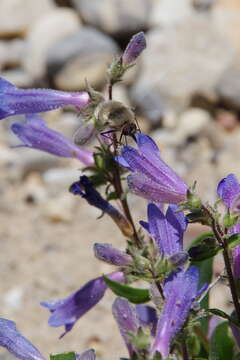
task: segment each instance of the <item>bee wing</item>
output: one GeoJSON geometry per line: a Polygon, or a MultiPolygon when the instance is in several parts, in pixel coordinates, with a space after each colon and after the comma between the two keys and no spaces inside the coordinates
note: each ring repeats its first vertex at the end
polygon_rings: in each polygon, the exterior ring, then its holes
{"type": "Polygon", "coordinates": [[[76,145],[85,145],[91,140],[92,140],[96,133],[96,131],[94,125],[91,123],[85,123],[83,122],[75,132],[73,136],[73,140],[76,145]]]}

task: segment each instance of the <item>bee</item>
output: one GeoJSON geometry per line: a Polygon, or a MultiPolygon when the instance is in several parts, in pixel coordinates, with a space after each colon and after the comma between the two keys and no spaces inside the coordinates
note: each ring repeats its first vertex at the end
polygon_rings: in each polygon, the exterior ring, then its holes
{"type": "Polygon", "coordinates": [[[101,135],[105,136],[104,135],[115,132],[121,132],[120,136],[119,143],[121,143],[123,137],[131,136],[136,142],[136,133],[140,131],[135,115],[131,109],[125,106],[119,101],[110,100],[106,101],[100,103],[97,107],[94,114],[98,122],[102,124],[104,128],[108,128],[109,130],[101,132],[101,135]]]}
{"type": "Polygon", "coordinates": [[[74,143],[78,145],[85,145],[91,141],[97,134],[108,137],[107,135],[113,133],[120,132],[120,137],[118,141],[119,144],[122,144],[122,139],[124,136],[127,144],[127,137],[131,137],[136,143],[136,133],[140,131],[135,115],[131,109],[123,105],[121,102],[117,101],[110,100],[108,101],[101,101],[97,106],[94,112],[92,117],[95,121],[82,122],[80,126],[76,131],[74,135],[74,143]]]}

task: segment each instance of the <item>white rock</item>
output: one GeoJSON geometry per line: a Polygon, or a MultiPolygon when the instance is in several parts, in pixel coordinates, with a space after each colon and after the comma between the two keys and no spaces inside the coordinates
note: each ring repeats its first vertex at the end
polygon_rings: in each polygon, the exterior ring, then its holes
{"type": "Polygon", "coordinates": [[[11,309],[18,309],[21,307],[22,301],[23,296],[24,292],[22,288],[18,286],[15,287],[7,291],[4,295],[4,302],[7,307],[11,309]]]}
{"type": "Polygon", "coordinates": [[[53,44],[59,40],[75,32],[79,29],[80,25],[80,21],[76,13],[72,9],[66,8],[59,8],[49,12],[38,20],[31,29],[26,40],[27,42],[27,47],[26,52],[23,63],[25,69],[34,79],[38,79],[45,75],[46,71],[46,65],[47,53],[53,44]]]}
{"type": "Polygon", "coordinates": [[[30,26],[38,20],[44,15],[46,14],[54,8],[55,8],[54,4],[52,0],[43,0],[39,1],[29,0],[0,0],[0,36],[5,37],[22,34],[29,30],[30,26]]]}
{"type": "Polygon", "coordinates": [[[179,1],[173,0],[161,0],[154,3],[153,7],[150,14],[150,18],[149,22],[151,26],[167,26],[176,24],[182,21],[192,14],[193,10],[192,5],[192,0],[183,0],[179,1]]]}

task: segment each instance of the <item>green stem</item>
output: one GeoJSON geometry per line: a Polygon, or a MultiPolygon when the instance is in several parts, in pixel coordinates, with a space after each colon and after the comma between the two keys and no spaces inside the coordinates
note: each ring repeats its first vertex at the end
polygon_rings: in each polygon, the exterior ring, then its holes
{"type": "Polygon", "coordinates": [[[190,360],[189,354],[188,351],[187,345],[184,339],[183,339],[181,343],[181,348],[183,359],[184,360],[190,360]]]}

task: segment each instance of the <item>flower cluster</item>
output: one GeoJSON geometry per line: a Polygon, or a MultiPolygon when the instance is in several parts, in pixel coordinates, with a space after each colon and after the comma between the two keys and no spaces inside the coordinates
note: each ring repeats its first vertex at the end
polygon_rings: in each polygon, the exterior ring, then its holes
{"type": "MultiPolygon", "coordinates": [[[[69,191],[109,216],[127,240],[124,249],[117,249],[110,243],[96,243],[93,248],[95,257],[115,267],[114,271],[106,275],[97,276],[63,299],[40,303],[50,311],[48,324],[53,327],[65,327],[61,337],[70,331],[78,320],[99,303],[109,287],[117,297],[112,304],[112,312],[129,354],[129,360],[187,359],[194,358],[226,359],[222,354],[234,352],[228,329],[229,324],[238,345],[240,343],[240,184],[232,173],[220,181],[217,189],[218,199],[214,206],[204,205],[195,193],[195,186],[189,188],[183,179],[164,162],[157,145],[152,138],[139,132],[133,111],[119,102],[112,100],[112,87],[135,62],[146,46],[145,36],[141,31],[131,39],[122,56],[114,60],[107,71],[109,91],[108,99],[87,85],[86,92],[66,92],[48,89],[18,89],[4,79],[0,79],[0,118],[21,114],[25,115],[25,123],[17,122],[10,127],[21,141],[23,146],[44,151],[56,156],[77,159],[87,166],[83,171],[88,171],[70,186],[69,191]],[[230,316],[217,309],[208,309],[208,292],[214,284],[210,284],[213,272],[212,259],[218,253],[222,253],[235,311],[230,316]],[[75,142],[47,126],[38,113],[52,110],[66,105],[72,105],[79,111],[83,124],[75,142]],[[129,206],[128,191],[148,201],[146,207],[147,221],[140,221],[141,228],[136,225],[129,206]],[[190,222],[199,222],[211,226],[211,231],[199,237],[187,248],[183,238],[190,222]],[[94,153],[80,146],[92,135],[100,142],[94,153]],[[212,313],[228,320],[217,325],[210,335],[210,326],[207,319],[212,313]],[[121,140],[129,135],[135,142],[134,146],[123,145],[121,140]],[[137,288],[132,283],[139,280],[145,281],[145,288],[137,288]],[[218,207],[221,202],[225,205],[225,214],[221,213],[218,207]],[[234,261],[231,265],[230,253],[234,261]],[[126,170],[131,173],[125,177],[126,170]]],[[[45,360],[41,353],[18,331],[14,322],[7,319],[0,318],[0,344],[20,360],[45,360]]],[[[95,351],[90,349],[79,354],[73,353],[63,355],[65,360],[95,360],[95,351]]]]}

